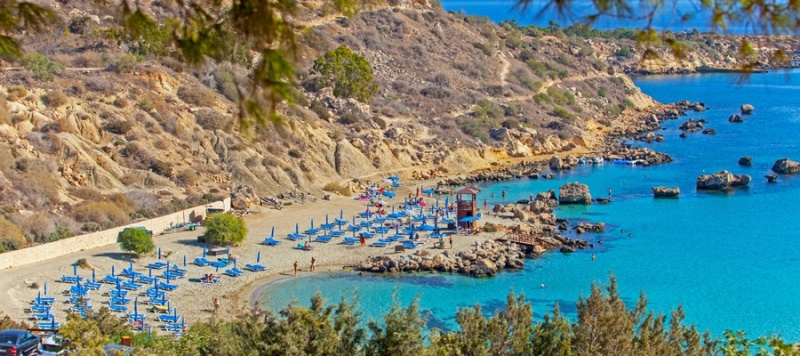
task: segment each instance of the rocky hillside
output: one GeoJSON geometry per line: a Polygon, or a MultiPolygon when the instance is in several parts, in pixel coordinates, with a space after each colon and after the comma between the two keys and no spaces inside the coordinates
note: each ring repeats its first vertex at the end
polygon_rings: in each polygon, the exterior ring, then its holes
{"type": "MultiPolygon", "coordinates": [[[[481,17],[464,17],[426,6],[402,2],[393,7],[358,12],[354,17],[330,16],[327,10],[306,4],[299,20],[310,29],[299,64],[294,104],[281,104],[282,119],[244,134],[236,117],[237,88],[246,81],[254,58],[235,50],[194,68],[181,63],[161,37],[154,35],[145,40],[129,40],[119,33],[118,14],[90,2],[51,2],[66,26],[46,36],[27,36],[23,42],[29,54],[0,75],[0,205],[5,216],[1,250],[48,241],[158,215],[228,195],[236,185],[250,185],[262,196],[297,190],[320,194],[323,188],[344,190],[355,179],[381,174],[436,169],[442,172],[464,172],[511,157],[527,157],[574,149],[592,149],[602,145],[604,132],[616,130],[642,109],[656,104],[635,87],[628,76],[608,68],[621,68],[613,42],[562,32],[536,33],[506,24],[496,25],[481,17]],[[323,88],[310,68],[314,58],[343,45],[369,60],[379,92],[368,102],[334,96],[330,88],[323,88]]],[[[156,18],[166,19],[175,11],[168,3],[153,2],[150,8],[156,18]]]]}

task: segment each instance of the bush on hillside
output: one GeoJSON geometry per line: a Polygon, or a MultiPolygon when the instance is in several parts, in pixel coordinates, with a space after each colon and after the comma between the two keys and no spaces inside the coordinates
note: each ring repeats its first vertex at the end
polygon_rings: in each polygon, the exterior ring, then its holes
{"type": "Polygon", "coordinates": [[[220,245],[239,244],[244,241],[248,231],[242,219],[233,216],[225,213],[220,213],[216,214],[212,214],[209,218],[205,220],[203,224],[206,230],[203,236],[206,242],[213,245],[220,245]]]}
{"type": "Polygon", "coordinates": [[[387,127],[385,120],[378,116],[373,116],[372,119],[372,121],[376,123],[382,130],[385,130],[387,127]]]}
{"type": "Polygon", "coordinates": [[[322,101],[318,100],[312,100],[310,106],[310,110],[317,114],[317,115],[320,119],[327,120],[330,116],[325,104],[322,101]]]}
{"type": "Polygon", "coordinates": [[[154,160],[151,164],[150,168],[151,168],[153,172],[162,176],[166,177],[170,177],[172,174],[172,168],[170,163],[158,160],[154,160]]]}
{"type": "Polygon", "coordinates": [[[195,115],[195,119],[198,125],[207,130],[222,130],[228,132],[230,131],[233,125],[232,120],[228,118],[223,114],[213,109],[204,108],[199,110],[195,115]]]}
{"type": "Polygon", "coordinates": [[[239,98],[236,76],[230,66],[219,66],[214,73],[214,77],[217,90],[227,98],[232,101],[236,102],[239,98]]]}
{"type": "Polygon", "coordinates": [[[63,64],[50,60],[39,53],[36,53],[23,57],[20,61],[21,66],[32,72],[37,79],[45,81],[52,81],[55,79],[55,75],[62,73],[65,68],[63,64]]]}
{"type": "Polygon", "coordinates": [[[0,253],[11,250],[15,250],[21,248],[25,243],[23,232],[18,226],[9,221],[5,217],[0,217],[0,253]]]}
{"type": "Polygon", "coordinates": [[[132,125],[128,121],[124,120],[114,120],[107,123],[103,128],[107,131],[120,135],[124,135],[128,133],[132,129],[132,125]]]}
{"type": "Polygon", "coordinates": [[[490,46],[483,43],[476,42],[472,44],[473,46],[474,47],[480,50],[487,56],[491,56],[494,52],[493,48],[490,47],[490,46]]]}
{"type": "Polygon", "coordinates": [[[333,182],[326,184],[323,189],[324,190],[330,192],[334,192],[344,196],[350,196],[351,192],[349,188],[347,187],[334,182],[333,182]]]}
{"type": "Polygon", "coordinates": [[[113,70],[118,73],[129,73],[133,72],[139,62],[140,62],[139,57],[131,54],[126,54],[116,60],[113,64],[113,70]]]}
{"type": "Polygon", "coordinates": [[[155,248],[151,234],[143,229],[139,228],[127,228],[121,232],[118,237],[118,241],[120,244],[120,249],[127,252],[131,252],[139,256],[153,251],[155,248]]]}
{"type": "Polygon", "coordinates": [[[64,105],[68,103],[68,99],[66,95],[62,91],[58,90],[51,90],[41,97],[44,104],[48,107],[53,108],[57,108],[64,105]]]}
{"type": "Polygon", "coordinates": [[[8,88],[8,100],[13,101],[15,101],[21,98],[25,98],[28,94],[28,92],[26,88],[22,86],[18,85],[13,85],[8,88]]]}
{"type": "Polygon", "coordinates": [[[197,106],[210,107],[214,106],[216,102],[216,98],[213,92],[206,87],[200,84],[190,84],[179,88],[177,92],[177,96],[186,103],[197,106]]]}
{"type": "Polygon", "coordinates": [[[319,80],[319,85],[323,88],[329,86],[333,88],[333,94],[338,97],[343,97],[354,98],[362,102],[369,102],[374,95],[378,90],[378,84],[373,82],[373,72],[369,62],[365,58],[346,47],[340,46],[335,50],[326,52],[323,56],[314,61],[312,72],[320,75],[319,80]]]}

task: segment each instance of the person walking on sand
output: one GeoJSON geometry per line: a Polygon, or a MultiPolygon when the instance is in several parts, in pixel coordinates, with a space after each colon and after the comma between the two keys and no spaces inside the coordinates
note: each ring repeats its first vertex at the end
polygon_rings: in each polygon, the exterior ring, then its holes
{"type": "Polygon", "coordinates": [[[294,275],[297,276],[298,272],[298,263],[299,262],[295,261],[293,267],[294,265],[294,275]]]}
{"type": "Polygon", "coordinates": [[[450,250],[451,249],[453,248],[453,239],[452,235],[449,235],[450,250]]]}
{"type": "Polygon", "coordinates": [[[214,299],[214,312],[215,314],[219,312],[220,304],[219,300],[216,296],[214,299]]]}
{"type": "Polygon", "coordinates": [[[365,236],[363,234],[359,234],[360,245],[361,247],[365,246],[365,241],[366,243],[365,236]]]}
{"type": "Polygon", "coordinates": [[[311,261],[311,265],[310,269],[312,273],[313,272],[315,271],[316,260],[315,257],[312,256],[311,261]]]}

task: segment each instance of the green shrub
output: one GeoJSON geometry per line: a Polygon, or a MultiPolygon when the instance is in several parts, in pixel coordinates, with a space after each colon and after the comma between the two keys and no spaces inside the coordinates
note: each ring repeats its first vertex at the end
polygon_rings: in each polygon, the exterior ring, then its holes
{"type": "Polygon", "coordinates": [[[134,253],[138,256],[153,251],[155,248],[151,234],[140,228],[128,228],[119,233],[118,240],[121,250],[134,253]]]}
{"type": "Polygon", "coordinates": [[[140,107],[144,110],[148,112],[149,112],[155,109],[155,104],[149,99],[145,98],[139,101],[139,103],[140,107]]]}
{"type": "Polygon", "coordinates": [[[195,171],[196,170],[188,168],[181,171],[177,174],[176,178],[179,183],[184,186],[192,186],[199,182],[201,178],[195,171]]]}
{"type": "Polygon", "coordinates": [[[197,106],[210,107],[214,106],[216,103],[216,98],[213,92],[206,87],[200,84],[190,84],[179,88],[177,92],[177,96],[186,103],[197,106]]]}
{"type": "Polygon", "coordinates": [[[552,101],[550,97],[547,93],[539,93],[535,95],[534,94],[533,98],[536,103],[541,105],[542,104],[552,104],[552,101]]]}
{"type": "Polygon", "coordinates": [[[122,151],[125,156],[128,157],[132,157],[137,153],[138,153],[140,149],[136,143],[127,143],[122,151]]]}
{"type": "Polygon", "coordinates": [[[504,109],[487,98],[484,98],[478,102],[478,106],[474,112],[477,116],[483,116],[485,115],[490,117],[496,119],[502,118],[506,114],[504,109]]]}
{"type": "Polygon", "coordinates": [[[242,219],[231,216],[233,215],[223,213],[209,215],[211,216],[203,222],[204,227],[205,225],[206,230],[203,236],[206,242],[213,245],[219,245],[238,244],[244,241],[248,231],[242,219]]]}
{"type": "Polygon", "coordinates": [[[518,104],[511,104],[503,107],[505,115],[508,116],[518,116],[521,112],[521,106],[518,104]]]}
{"type": "Polygon", "coordinates": [[[483,231],[488,233],[497,232],[498,230],[497,226],[491,223],[486,223],[483,228],[483,231]]]}
{"type": "Polygon", "coordinates": [[[544,63],[535,61],[536,60],[531,59],[526,62],[536,75],[541,78],[545,78],[547,68],[544,63]]]}
{"type": "Polygon", "coordinates": [[[553,115],[565,119],[573,119],[575,115],[571,113],[565,109],[557,106],[554,106],[553,111],[553,115]]]}
{"type": "Polygon", "coordinates": [[[606,93],[604,89],[600,88],[598,90],[598,94],[599,96],[604,98],[606,97],[606,93]]]}
{"type": "Polygon", "coordinates": [[[570,61],[569,57],[566,53],[562,52],[557,56],[557,57],[556,61],[560,64],[565,65],[563,66],[568,66],[570,61]]]}
{"type": "Polygon", "coordinates": [[[310,105],[310,110],[317,114],[317,115],[320,119],[327,120],[330,116],[330,115],[326,107],[326,105],[319,100],[313,100],[310,105]]]}
{"type": "Polygon", "coordinates": [[[563,140],[567,140],[571,139],[573,135],[569,131],[565,130],[561,130],[559,133],[559,138],[563,140]]]}
{"type": "Polygon", "coordinates": [[[381,129],[385,130],[387,127],[385,120],[378,116],[373,116],[372,119],[372,121],[376,123],[381,129]]]}
{"type": "Polygon", "coordinates": [[[94,222],[88,222],[81,226],[81,230],[87,232],[93,232],[100,231],[102,228],[98,223],[94,222]]]}
{"type": "Polygon", "coordinates": [[[239,97],[237,86],[237,82],[235,74],[229,66],[219,66],[214,73],[216,89],[227,98],[232,101],[238,101],[239,97]]]}
{"type": "Polygon", "coordinates": [[[45,81],[53,81],[56,74],[59,74],[63,72],[65,68],[63,64],[50,60],[39,53],[35,53],[24,57],[20,60],[20,64],[26,69],[32,72],[37,79],[45,81]]]}
{"type": "Polygon", "coordinates": [[[315,61],[312,68],[312,73],[316,73],[320,75],[320,86],[325,87],[332,86],[334,95],[338,97],[345,97],[354,98],[362,102],[369,102],[374,95],[378,90],[378,84],[373,82],[373,73],[369,61],[360,55],[343,46],[339,46],[335,51],[329,51],[315,61]]]}
{"type": "Polygon", "coordinates": [[[606,64],[600,60],[599,59],[595,61],[592,64],[595,69],[599,71],[605,71],[607,68],[606,64]]]}
{"type": "Polygon", "coordinates": [[[532,91],[537,92],[541,89],[543,83],[539,81],[535,81],[530,78],[526,77],[524,77],[520,79],[521,82],[532,91]]]}
{"type": "Polygon", "coordinates": [[[122,97],[119,97],[114,100],[113,104],[115,107],[122,108],[122,109],[126,108],[129,104],[128,100],[122,97]]]}
{"type": "Polygon", "coordinates": [[[623,58],[632,58],[634,55],[629,46],[622,46],[620,49],[615,52],[615,56],[623,58]]]}
{"type": "Polygon", "coordinates": [[[357,123],[360,119],[359,119],[358,115],[352,112],[347,112],[341,116],[339,121],[343,123],[343,124],[350,125],[357,123]]]}
{"type": "Polygon", "coordinates": [[[351,192],[349,188],[347,187],[334,182],[333,182],[326,184],[323,189],[324,190],[330,192],[334,192],[344,196],[350,196],[351,192]]]}
{"type": "Polygon", "coordinates": [[[141,57],[138,57],[134,55],[130,54],[126,54],[116,60],[113,64],[113,70],[118,73],[129,73],[133,72],[139,62],[145,58],[141,57]]]}
{"type": "Polygon", "coordinates": [[[474,47],[480,50],[487,56],[491,56],[494,52],[493,48],[483,43],[475,42],[476,43],[472,43],[473,47],[474,47]]]}
{"type": "Polygon", "coordinates": [[[426,87],[420,91],[421,94],[427,97],[441,99],[445,98],[450,97],[451,93],[448,91],[444,89],[437,87],[426,87]]]}
{"type": "Polygon", "coordinates": [[[630,98],[625,98],[623,102],[623,106],[624,105],[627,107],[634,107],[635,105],[632,100],[628,99],[630,98]]]}
{"type": "Polygon", "coordinates": [[[41,97],[44,104],[49,107],[56,108],[64,105],[68,103],[68,99],[66,95],[62,91],[58,90],[51,90],[41,97]]]}
{"type": "Polygon", "coordinates": [[[517,120],[511,119],[507,119],[500,125],[503,127],[509,129],[518,129],[522,126],[520,124],[517,120]]]}

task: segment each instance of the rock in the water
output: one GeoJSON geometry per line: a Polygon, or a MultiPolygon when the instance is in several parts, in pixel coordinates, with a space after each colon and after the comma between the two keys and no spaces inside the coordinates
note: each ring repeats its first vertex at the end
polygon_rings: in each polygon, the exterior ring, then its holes
{"type": "Polygon", "coordinates": [[[557,177],[555,173],[549,172],[551,173],[549,173],[545,175],[544,176],[545,179],[555,179],[557,177]]]}
{"type": "Polygon", "coordinates": [[[563,246],[562,248],[561,246],[560,252],[565,253],[571,253],[576,251],[575,248],[567,246],[563,246]]]}
{"type": "Polygon", "coordinates": [[[683,132],[678,136],[681,138],[686,138],[687,136],[685,132],[683,132]]]}
{"type": "Polygon", "coordinates": [[[766,179],[767,177],[768,183],[775,183],[777,180],[777,174],[773,174],[775,173],[766,175],[765,176],[766,179]]]}
{"type": "Polygon", "coordinates": [[[671,188],[661,186],[657,187],[653,187],[652,190],[654,194],[654,197],[661,198],[674,198],[679,196],[680,192],[680,188],[678,187],[671,188]]]}
{"type": "Polygon", "coordinates": [[[716,134],[716,133],[715,129],[711,128],[709,128],[702,131],[702,134],[708,134],[712,135],[716,134]]]}
{"type": "Polygon", "coordinates": [[[727,171],[722,171],[709,175],[703,175],[698,177],[696,183],[697,189],[704,190],[719,190],[739,186],[746,186],[751,181],[751,177],[748,175],[734,175],[727,171]]]}
{"type": "Polygon", "coordinates": [[[746,166],[751,166],[752,164],[753,157],[747,156],[743,157],[742,156],[738,162],[739,165],[746,166]]]}
{"type": "Polygon", "coordinates": [[[561,170],[562,168],[562,163],[563,165],[561,158],[557,157],[558,156],[553,156],[549,161],[549,166],[551,170],[561,170]]]}
{"type": "Polygon", "coordinates": [[[754,111],[754,107],[752,105],[748,104],[745,104],[740,107],[740,109],[742,114],[750,114],[754,111]]]}
{"type": "Polygon", "coordinates": [[[740,115],[736,114],[732,114],[727,121],[737,123],[742,123],[743,121],[742,117],[740,115]]]}
{"type": "Polygon", "coordinates": [[[587,185],[576,182],[572,182],[564,185],[559,188],[559,204],[591,204],[592,199],[587,185]]]}
{"type": "Polygon", "coordinates": [[[777,173],[786,174],[794,174],[800,172],[800,163],[792,161],[787,158],[782,159],[778,160],[773,164],[772,170],[777,173]]]}

